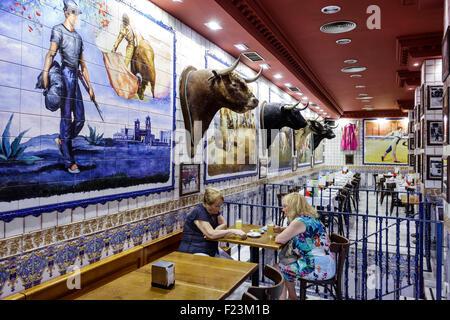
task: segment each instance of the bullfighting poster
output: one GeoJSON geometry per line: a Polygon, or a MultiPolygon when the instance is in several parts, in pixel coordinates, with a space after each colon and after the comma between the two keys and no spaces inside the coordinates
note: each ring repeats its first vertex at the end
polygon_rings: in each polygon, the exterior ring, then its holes
{"type": "Polygon", "coordinates": [[[363,159],[363,164],[404,165],[408,164],[408,118],[390,119],[381,118],[383,119],[365,119],[364,122],[363,146],[364,150],[363,159]]]}
{"type": "Polygon", "coordinates": [[[139,191],[156,191],[173,189],[172,140],[174,124],[175,33],[171,28],[152,18],[151,5],[146,1],[127,2],[119,0],[8,0],[0,2],[0,130],[1,138],[0,161],[1,190],[0,205],[2,212],[81,199],[104,197],[139,191]],[[44,69],[50,72],[42,74],[39,83],[38,78],[44,69]],[[50,105],[58,110],[49,111],[50,105]]]}
{"type": "MultiPolygon", "coordinates": [[[[258,142],[257,128],[259,128],[259,121],[257,116],[259,113],[259,107],[244,113],[236,113],[224,107],[219,110],[214,117],[206,133],[205,172],[205,183],[209,183],[227,179],[252,175],[257,175],[258,171],[257,163],[258,153],[257,140],[258,142]]],[[[207,51],[205,54],[206,68],[220,70],[230,66],[213,54],[207,51]]],[[[253,71],[247,69],[248,74],[244,75],[241,65],[234,71],[243,77],[249,77],[254,76],[253,71]]],[[[258,82],[247,83],[255,95],[258,99],[258,82]]]]}

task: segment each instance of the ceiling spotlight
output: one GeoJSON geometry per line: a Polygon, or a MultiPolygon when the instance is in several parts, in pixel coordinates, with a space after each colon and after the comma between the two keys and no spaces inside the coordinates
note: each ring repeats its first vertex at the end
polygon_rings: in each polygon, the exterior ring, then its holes
{"type": "Polygon", "coordinates": [[[290,83],[285,83],[285,86],[290,87],[293,85],[290,83]]]}
{"type": "Polygon", "coordinates": [[[302,96],[304,94],[301,92],[297,92],[297,95],[302,96]]]}
{"type": "Polygon", "coordinates": [[[279,79],[281,79],[283,76],[280,74],[278,73],[274,75],[274,78],[279,79]]]}
{"type": "Polygon", "coordinates": [[[239,43],[241,44],[236,44],[234,45],[238,50],[243,51],[247,50],[248,48],[245,44],[239,43]]]}
{"type": "Polygon", "coordinates": [[[419,63],[417,62],[412,65],[416,67],[419,66],[419,63]]]}
{"type": "Polygon", "coordinates": [[[359,96],[368,96],[368,94],[364,93],[360,93],[359,96]]]}
{"type": "Polygon", "coordinates": [[[354,74],[349,76],[352,78],[360,78],[363,76],[358,74],[354,74]]]}
{"type": "Polygon", "coordinates": [[[302,97],[302,100],[308,100],[308,98],[309,97],[306,96],[302,97]]]}
{"type": "Polygon", "coordinates": [[[349,64],[353,64],[358,62],[358,60],[354,59],[347,59],[349,60],[345,60],[344,63],[349,64]]]}
{"type": "Polygon", "coordinates": [[[360,89],[366,88],[366,86],[364,85],[356,85],[355,88],[360,89]]]}
{"type": "Polygon", "coordinates": [[[369,97],[365,96],[366,97],[358,97],[355,99],[360,100],[366,100],[373,99],[373,97],[369,97]]]}
{"type": "Polygon", "coordinates": [[[184,1],[185,0],[171,0],[174,2],[180,2],[180,3],[184,1]]]}
{"type": "Polygon", "coordinates": [[[318,106],[314,107],[317,109],[320,109],[320,107],[318,106]]]}
{"type": "Polygon", "coordinates": [[[223,29],[221,25],[218,22],[214,21],[210,21],[204,24],[209,28],[209,29],[214,30],[214,31],[223,29]]]}
{"type": "Polygon", "coordinates": [[[334,21],[336,22],[331,22],[321,26],[319,30],[325,33],[329,33],[333,34],[342,33],[348,32],[354,30],[356,27],[356,23],[355,23],[351,21],[334,21]]]}
{"type": "Polygon", "coordinates": [[[270,69],[270,65],[268,64],[260,64],[260,68],[261,67],[264,69],[270,69]]]}
{"type": "Polygon", "coordinates": [[[340,39],[335,42],[338,44],[343,45],[351,43],[351,39],[340,39]]]}
{"type": "Polygon", "coordinates": [[[346,67],[341,69],[341,71],[346,73],[361,72],[365,71],[367,69],[366,67],[362,67],[358,66],[359,67],[354,66],[356,67],[346,67]]]}
{"type": "Polygon", "coordinates": [[[338,12],[342,9],[338,6],[332,5],[328,6],[327,6],[321,9],[321,12],[325,14],[333,14],[338,12]]]}

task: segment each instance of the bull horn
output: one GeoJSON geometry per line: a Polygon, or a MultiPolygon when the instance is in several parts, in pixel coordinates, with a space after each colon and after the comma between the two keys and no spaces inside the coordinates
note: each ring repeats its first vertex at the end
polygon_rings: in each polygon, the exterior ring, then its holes
{"type": "Polygon", "coordinates": [[[235,70],[239,63],[241,55],[238,56],[238,57],[231,66],[225,69],[218,71],[217,74],[219,76],[226,75],[230,73],[235,70]]]}
{"type": "Polygon", "coordinates": [[[298,104],[292,105],[288,105],[282,107],[286,110],[291,110],[295,108],[300,102],[296,103],[298,104]]]}
{"type": "MultiPolygon", "coordinates": [[[[301,111],[306,110],[309,106],[309,101],[306,106],[303,108],[299,110],[301,111]]],[[[297,103],[297,106],[299,103],[301,102],[297,103]]]]}
{"type": "Polygon", "coordinates": [[[261,66],[260,70],[256,76],[252,78],[246,79],[244,79],[246,83],[251,83],[255,81],[261,76],[263,69],[261,66]]]}
{"type": "Polygon", "coordinates": [[[339,125],[338,123],[337,125],[332,127],[333,126],[327,126],[331,129],[336,129],[339,125]]]}

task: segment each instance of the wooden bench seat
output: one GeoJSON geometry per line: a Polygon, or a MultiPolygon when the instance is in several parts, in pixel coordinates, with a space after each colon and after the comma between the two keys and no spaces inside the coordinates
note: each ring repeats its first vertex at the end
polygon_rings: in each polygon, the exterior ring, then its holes
{"type": "Polygon", "coordinates": [[[69,289],[67,285],[68,279],[71,284],[74,273],[66,274],[5,298],[5,300],[44,300],[67,299],[73,299],[89,291],[99,287],[131,271],[135,270],[152,261],[156,260],[160,257],[166,254],[177,250],[181,240],[182,230],[178,230],[159,238],[104,259],[79,269],[80,281],[80,289],[69,289]]]}

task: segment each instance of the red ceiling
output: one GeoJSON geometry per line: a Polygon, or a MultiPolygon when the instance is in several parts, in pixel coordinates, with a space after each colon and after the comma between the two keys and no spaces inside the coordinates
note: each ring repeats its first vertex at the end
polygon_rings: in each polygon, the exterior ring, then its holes
{"type": "MultiPolygon", "coordinates": [[[[342,116],[357,117],[403,114],[398,104],[411,106],[413,100],[414,84],[400,87],[397,77],[397,70],[420,71],[420,66],[415,67],[411,64],[417,61],[421,63],[424,58],[436,57],[436,50],[425,50],[430,47],[422,40],[417,45],[423,54],[413,54],[418,58],[410,58],[407,66],[402,66],[398,58],[397,38],[437,32],[439,40],[443,31],[443,0],[343,0],[337,1],[315,0],[185,0],[181,3],[169,0],[149,0],[236,58],[240,52],[233,45],[237,43],[244,43],[249,47],[248,51],[257,51],[272,67],[262,72],[264,76],[297,99],[300,97],[286,90],[284,83],[288,82],[298,87],[314,102],[336,119],[342,116]],[[358,25],[353,31],[339,34],[323,34],[319,29],[323,24],[339,20],[350,20],[358,25]],[[370,15],[366,11],[369,5],[379,5],[381,16],[381,30],[369,30],[365,24],[370,15]],[[348,65],[343,62],[347,59],[357,59],[355,66],[364,66],[368,69],[362,72],[363,78],[350,78],[350,74],[339,71],[348,65]],[[323,14],[320,9],[327,5],[339,5],[342,11],[331,15],[323,14]],[[217,20],[224,29],[217,31],[211,31],[203,24],[211,20],[217,20]],[[359,93],[366,93],[373,98],[369,104],[355,99],[359,93]],[[353,41],[347,45],[337,45],[335,41],[342,38],[349,38],[353,41]],[[374,106],[376,111],[367,112],[361,108],[368,104],[374,106]],[[281,73],[284,77],[279,80],[272,78],[275,73],[281,73]],[[355,85],[365,85],[367,89],[356,89],[355,85]]],[[[242,61],[256,71],[260,70],[258,64],[244,58],[242,61]]],[[[402,75],[408,76],[412,74],[403,72],[402,75]]]]}

